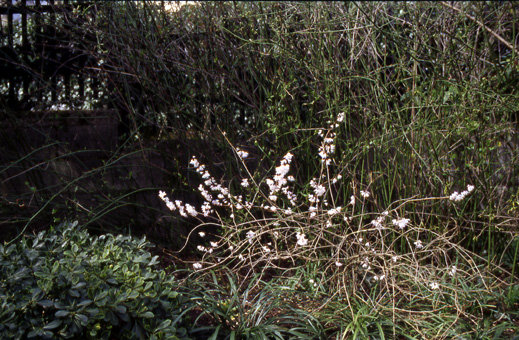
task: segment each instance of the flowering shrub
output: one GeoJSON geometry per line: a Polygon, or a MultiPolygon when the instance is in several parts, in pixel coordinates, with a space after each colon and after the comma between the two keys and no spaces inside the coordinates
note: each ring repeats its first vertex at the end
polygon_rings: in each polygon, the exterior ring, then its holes
{"type": "Polygon", "coordinates": [[[250,177],[238,179],[245,194],[235,194],[212,177],[207,167],[194,156],[189,163],[204,181],[198,188],[205,201],[199,210],[186,203],[170,200],[163,190],[158,194],[169,209],[185,217],[212,219],[219,228],[212,233],[210,247],[198,246],[202,258],[193,264],[194,270],[202,270],[224,264],[237,268],[248,267],[259,270],[270,267],[288,269],[309,262],[321,263],[321,269],[331,287],[342,293],[360,295],[375,308],[381,308],[380,300],[399,296],[400,303],[407,302],[407,308],[416,301],[428,301],[435,304],[435,308],[451,308],[453,299],[472,299],[474,293],[465,291],[463,282],[476,282],[486,289],[489,282],[487,275],[481,272],[473,255],[452,241],[456,234],[421,225],[420,213],[405,211],[406,205],[413,203],[458,204],[474,190],[474,186],[468,185],[465,191],[442,197],[413,198],[398,200],[381,212],[367,212],[369,200],[376,201],[368,185],[352,184],[349,202],[341,207],[338,202],[347,202],[334,195],[343,181],[341,173],[334,173],[335,131],[345,117],[342,113],[325,129],[321,129],[316,133],[322,140],[318,153],[321,160],[321,175],[308,181],[308,191],[296,194],[293,188],[294,178],[289,172],[294,156],[289,152],[281,159],[272,176],[258,183],[246,167],[247,153],[239,149],[233,149],[250,177]],[[223,208],[229,210],[229,219],[218,212],[223,208]]]}

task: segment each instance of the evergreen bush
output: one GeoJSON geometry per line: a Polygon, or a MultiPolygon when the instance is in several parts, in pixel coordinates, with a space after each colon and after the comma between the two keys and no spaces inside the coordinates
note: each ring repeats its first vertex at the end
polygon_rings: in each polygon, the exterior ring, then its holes
{"type": "Polygon", "coordinates": [[[173,339],[186,338],[186,331],[182,326],[182,294],[178,293],[175,279],[156,267],[159,261],[146,249],[151,245],[145,240],[120,235],[116,236],[110,235],[92,236],[75,222],[62,224],[49,232],[43,231],[34,236],[24,238],[17,244],[0,246],[0,335],[1,339],[52,338],[121,339],[173,339]]]}

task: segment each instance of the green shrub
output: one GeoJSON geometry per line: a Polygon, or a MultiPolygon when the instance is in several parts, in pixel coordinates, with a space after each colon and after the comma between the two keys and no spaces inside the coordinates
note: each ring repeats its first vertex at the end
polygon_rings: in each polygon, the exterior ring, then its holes
{"type": "Polygon", "coordinates": [[[3,339],[48,338],[135,339],[173,339],[186,338],[186,330],[180,326],[182,322],[181,306],[183,299],[173,278],[157,268],[157,256],[153,256],[145,249],[151,245],[144,239],[113,235],[91,236],[75,223],[64,223],[50,232],[41,232],[33,237],[26,237],[17,244],[0,246],[0,333],[3,339]]]}

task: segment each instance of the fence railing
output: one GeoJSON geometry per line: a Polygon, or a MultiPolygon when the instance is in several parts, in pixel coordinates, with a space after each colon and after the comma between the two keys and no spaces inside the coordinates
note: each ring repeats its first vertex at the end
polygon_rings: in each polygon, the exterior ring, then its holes
{"type": "Polygon", "coordinates": [[[78,30],[87,18],[95,17],[95,5],[89,2],[73,1],[61,1],[23,0],[17,1],[5,0],[0,2],[0,107],[15,111],[41,110],[67,108],[89,109],[98,99],[103,90],[103,85],[95,75],[97,62],[90,54],[88,50],[77,48],[70,37],[70,33],[78,30]]]}

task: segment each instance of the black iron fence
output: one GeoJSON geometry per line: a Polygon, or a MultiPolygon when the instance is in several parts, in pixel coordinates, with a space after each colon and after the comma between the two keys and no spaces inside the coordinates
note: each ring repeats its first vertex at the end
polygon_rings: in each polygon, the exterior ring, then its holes
{"type": "Polygon", "coordinates": [[[70,36],[80,32],[82,26],[86,21],[95,19],[96,7],[92,3],[79,1],[3,0],[0,5],[0,107],[13,111],[81,108],[90,110],[103,94],[103,85],[97,76],[98,61],[90,55],[94,46],[76,46],[70,36]]]}

